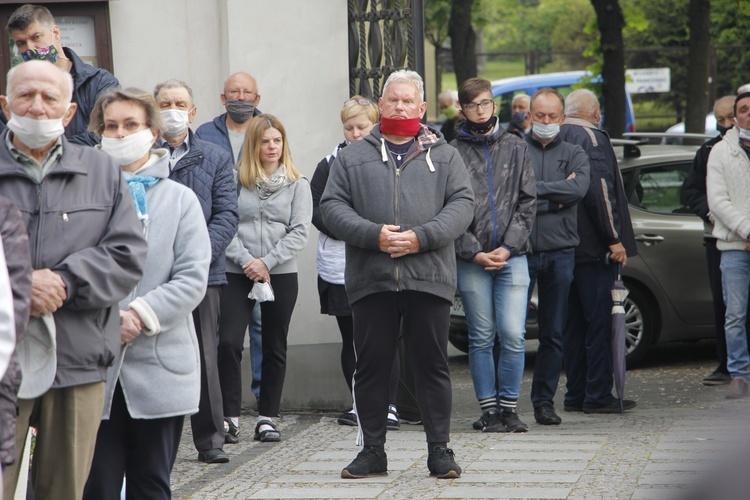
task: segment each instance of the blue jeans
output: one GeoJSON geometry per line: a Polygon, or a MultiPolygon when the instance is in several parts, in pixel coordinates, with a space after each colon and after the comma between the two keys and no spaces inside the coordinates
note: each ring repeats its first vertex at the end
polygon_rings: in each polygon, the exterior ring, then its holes
{"type": "Polygon", "coordinates": [[[573,281],[573,273],[575,265],[575,255],[574,248],[554,251],[541,252],[528,256],[530,283],[528,291],[530,298],[535,284],[538,284],[538,301],[539,343],[531,389],[531,401],[535,408],[545,403],[552,404],[556,392],[563,363],[563,331],[567,315],[568,299],[570,288],[573,281]]]}
{"type": "Polygon", "coordinates": [[[494,397],[513,401],[517,401],[524,367],[524,343],[529,277],[526,255],[508,259],[508,264],[499,270],[486,272],[482,266],[457,259],[458,286],[465,309],[469,338],[469,362],[476,396],[479,401],[494,397]],[[498,362],[493,355],[493,347],[497,337],[499,348],[498,362]]]}
{"type": "Polygon", "coordinates": [[[750,382],[750,356],[748,352],[748,343],[746,325],[749,292],[750,288],[750,252],[730,250],[721,252],[721,264],[723,295],[726,308],[725,330],[727,346],[727,368],[733,379],[738,378],[742,379],[746,382],[750,382]]]}
{"type": "Polygon", "coordinates": [[[255,395],[256,399],[260,397],[261,371],[262,359],[261,315],[260,303],[256,303],[253,309],[252,315],[248,330],[249,338],[249,347],[252,371],[251,392],[255,395]]]}

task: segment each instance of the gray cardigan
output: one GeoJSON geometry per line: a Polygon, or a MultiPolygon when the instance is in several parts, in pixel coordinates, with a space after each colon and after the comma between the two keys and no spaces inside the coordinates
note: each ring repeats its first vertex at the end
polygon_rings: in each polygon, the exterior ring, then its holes
{"type": "MultiPolygon", "coordinates": [[[[120,302],[120,310],[134,309],[144,322],[144,332],[123,348],[115,364],[108,373],[104,414],[106,420],[109,416],[113,393],[118,376],[131,417],[149,419],[191,414],[198,411],[200,391],[200,370],[199,351],[191,312],[201,301],[205,293],[211,257],[211,248],[208,232],[199,201],[190,189],[169,179],[169,157],[166,150],[154,150],[150,161],[135,174],[162,178],[157,184],[146,190],[148,217],[143,226],[149,249],[143,278],[129,297],[120,302]]],[[[126,179],[132,175],[125,172],[126,179]]]]}
{"type": "Polygon", "coordinates": [[[306,246],[312,217],[312,197],[309,182],[304,177],[281,188],[265,200],[261,200],[255,189],[241,188],[238,201],[239,209],[239,223],[237,233],[227,248],[227,272],[243,274],[242,265],[256,258],[260,258],[272,274],[297,273],[296,255],[306,246]]]}

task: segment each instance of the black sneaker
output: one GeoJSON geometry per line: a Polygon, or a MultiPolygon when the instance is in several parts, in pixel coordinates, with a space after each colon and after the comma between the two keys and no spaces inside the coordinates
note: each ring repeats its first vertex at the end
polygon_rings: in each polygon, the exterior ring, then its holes
{"type": "Polygon", "coordinates": [[[438,445],[429,451],[427,464],[431,476],[443,479],[452,478],[459,478],[462,472],[461,467],[457,465],[454,459],[454,454],[453,450],[442,445],[438,445]]]}
{"type": "Polygon", "coordinates": [[[493,409],[484,411],[480,417],[472,424],[473,429],[480,430],[484,428],[489,418],[491,412],[497,412],[493,409]]]}
{"type": "Polygon", "coordinates": [[[387,430],[396,431],[400,430],[400,421],[396,406],[390,403],[387,418],[387,430]]]}
{"type": "Polygon", "coordinates": [[[482,418],[483,422],[482,432],[499,432],[504,433],[508,431],[503,421],[501,420],[499,411],[493,409],[486,412],[485,413],[482,418]]]}
{"type": "Polygon", "coordinates": [[[557,425],[561,424],[562,420],[557,414],[552,404],[542,404],[534,409],[534,415],[535,419],[539,424],[544,425],[557,425]]]}
{"type": "Polygon", "coordinates": [[[341,471],[341,477],[350,479],[365,478],[371,476],[383,476],[387,475],[387,457],[385,451],[381,448],[366,445],[353,461],[341,471]]]}
{"type": "Polygon", "coordinates": [[[499,418],[501,422],[505,425],[507,432],[519,433],[528,432],[528,426],[520,420],[515,410],[510,408],[503,408],[499,413],[499,418]]]}
{"type": "Polygon", "coordinates": [[[633,408],[637,405],[636,401],[623,399],[621,404],[619,399],[609,404],[600,407],[592,408],[584,408],[583,411],[586,414],[609,414],[620,413],[629,410],[633,408]]]}
{"type": "Polygon", "coordinates": [[[234,444],[239,443],[239,427],[232,422],[229,418],[225,418],[224,421],[225,439],[225,443],[234,444]]]}
{"type": "Polygon", "coordinates": [[[717,370],[705,377],[702,381],[703,385],[709,386],[728,385],[731,381],[731,377],[728,373],[722,372],[717,370]]]}
{"type": "Polygon", "coordinates": [[[356,413],[352,410],[347,411],[338,416],[337,421],[339,425],[353,426],[357,426],[358,422],[356,413]]]}

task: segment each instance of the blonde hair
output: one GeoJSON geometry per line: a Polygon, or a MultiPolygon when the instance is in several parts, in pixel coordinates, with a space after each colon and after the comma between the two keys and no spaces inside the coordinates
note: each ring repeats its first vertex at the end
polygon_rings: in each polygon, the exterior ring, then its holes
{"type": "Polygon", "coordinates": [[[272,128],[277,130],[281,133],[283,145],[279,163],[285,166],[287,179],[291,182],[298,180],[301,175],[294,165],[291,158],[285,128],[275,116],[268,114],[261,114],[252,118],[244,139],[240,158],[236,166],[238,173],[239,182],[248,189],[255,189],[257,179],[262,178],[263,169],[260,157],[260,153],[263,135],[267,130],[272,128]]]}
{"type": "Polygon", "coordinates": [[[380,117],[378,108],[375,103],[360,95],[354,95],[349,100],[345,101],[341,113],[341,122],[343,123],[352,118],[362,115],[364,115],[374,124],[379,122],[380,117]],[[369,104],[361,104],[366,101],[369,104]]]}

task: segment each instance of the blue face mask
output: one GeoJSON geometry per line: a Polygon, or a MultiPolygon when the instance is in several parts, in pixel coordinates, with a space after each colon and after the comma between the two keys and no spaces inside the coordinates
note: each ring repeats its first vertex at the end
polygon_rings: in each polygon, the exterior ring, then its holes
{"type": "Polygon", "coordinates": [[[38,60],[46,60],[51,62],[55,64],[59,57],[59,53],[53,44],[48,47],[44,47],[36,49],[30,49],[22,53],[23,61],[38,60]]]}
{"type": "Polygon", "coordinates": [[[510,122],[510,123],[514,124],[519,125],[528,119],[528,112],[519,112],[521,113],[516,113],[512,115],[510,122]]]}

